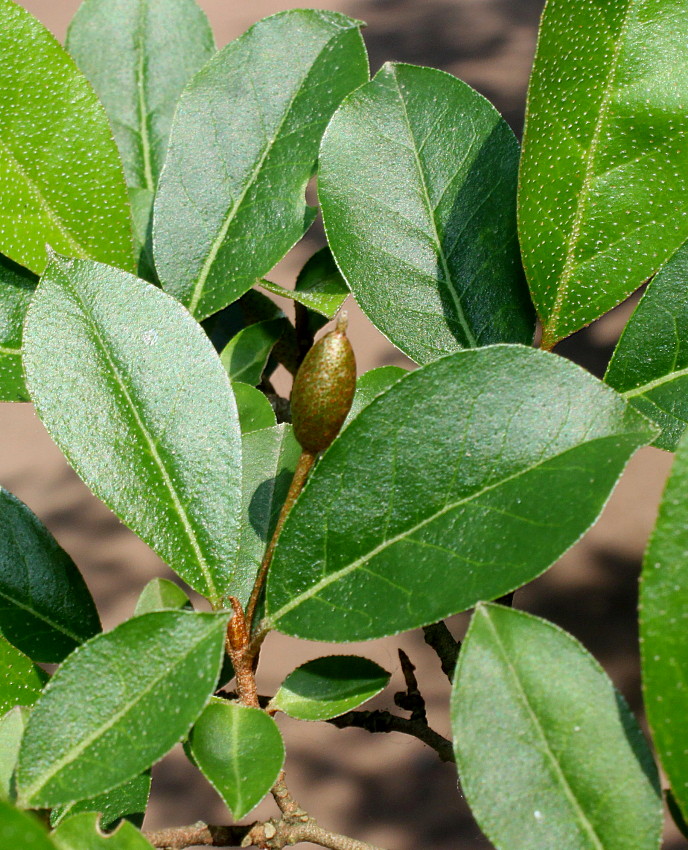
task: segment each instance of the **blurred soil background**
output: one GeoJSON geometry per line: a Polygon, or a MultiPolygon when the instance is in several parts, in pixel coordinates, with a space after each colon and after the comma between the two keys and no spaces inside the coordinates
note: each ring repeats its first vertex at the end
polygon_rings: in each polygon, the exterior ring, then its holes
{"type": "MultiPolygon", "coordinates": [[[[374,736],[362,730],[338,730],[326,724],[307,724],[281,719],[289,754],[287,768],[290,785],[298,800],[326,826],[393,850],[472,850],[491,847],[473,821],[458,792],[454,765],[441,765],[433,752],[414,740],[395,734],[374,736]]],[[[199,0],[211,21],[220,47],[260,18],[292,6],[333,8],[368,22],[364,32],[374,73],[384,61],[395,60],[440,67],[468,82],[492,101],[521,135],[526,88],[543,0],[342,0],[308,3],[279,0],[199,0]]],[[[601,662],[636,712],[641,711],[636,620],[637,583],[642,553],[672,458],[651,447],[636,454],[597,526],[547,573],[516,595],[515,605],[547,618],[575,634],[601,662]]],[[[0,483],[26,502],[45,522],[82,570],[109,629],[132,614],[138,593],[151,577],[172,575],[156,556],[89,493],[65,462],[28,405],[0,404],[0,483]]],[[[266,644],[259,674],[260,691],[271,694],[293,666],[324,653],[361,652],[394,672],[392,686],[369,707],[393,707],[392,694],[402,687],[396,647],[403,647],[416,665],[433,727],[448,736],[448,684],[435,657],[419,635],[409,634],[363,645],[323,646],[272,635],[266,644]]],[[[227,810],[209,786],[177,749],[155,769],[152,807],[145,826],[151,829],[202,821],[227,823],[227,810]]],[[[561,346],[559,351],[601,376],[632,305],[632,300],[561,346]]],[[[409,364],[350,303],[351,333],[361,372],[386,363],[409,364]]],[[[62,39],[80,0],[18,0],[62,39]]],[[[317,229],[270,276],[284,285],[291,285],[301,264],[323,241],[317,229]]],[[[670,850],[688,847],[672,826],[668,826],[665,847],[670,850]]],[[[463,635],[468,617],[460,614],[449,623],[457,636],[463,635]]],[[[254,815],[267,818],[274,813],[271,802],[264,802],[254,815]]]]}

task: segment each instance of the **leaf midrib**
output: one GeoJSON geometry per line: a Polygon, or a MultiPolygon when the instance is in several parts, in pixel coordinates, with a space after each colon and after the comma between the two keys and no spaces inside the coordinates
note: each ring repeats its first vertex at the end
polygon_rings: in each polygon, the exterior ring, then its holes
{"type": "Polygon", "coordinates": [[[612,96],[620,56],[624,45],[631,12],[632,0],[626,0],[627,4],[610,65],[605,87],[590,143],[585,155],[585,172],[579,195],[573,224],[567,242],[565,259],[558,285],[555,301],[551,312],[546,322],[544,331],[546,337],[555,336],[555,329],[562,311],[572,278],[577,268],[575,257],[578,244],[593,182],[596,178],[594,170],[597,153],[612,96]]]}
{"type": "Polygon", "coordinates": [[[395,68],[392,74],[402,108],[404,120],[412,145],[412,149],[424,200],[436,247],[446,282],[446,288],[451,296],[458,319],[469,346],[474,348],[478,347],[478,342],[468,323],[462,303],[454,284],[453,279],[439,234],[435,214],[430,198],[424,170],[419,155],[418,148],[412,128],[405,101],[395,68]]]}
{"type": "Polygon", "coordinates": [[[145,72],[146,68],[145,55],[145,33],[148,10],[148,0],[139,0],[139,14],[136,33],[136,47],[138,55],[136,69],[137,104],[139,116],[139,136],[141,143],[146,188],[155,191],[155,182],[152,169],[150,135],[147,117],[148,113],[145,85],[145,72]]]}
{"type": "MultiPolygon", "coordinates": [[[[73,748],[72,752],[64,756],[55,763],[52,769],[42,776],[41,781],[26,789],[22,796],[28,803],[32,800],[36,793],[45,787],[63,768],[72,763],[95,741],[104,734],[126,715],[146,696],[170,675],[170,666],[164,668],[160,674],[152,679],[148,685],[137,693],[136,698],[113,714],[111,718],[100,726],[73,748]]],[[[187,645],[188,651],[179,657],[177,666],[181,666],[203,641],[210,637],[216,624],[212,623],[210,627],[192,644],[187,645]]],[[[195,616],[192,614],[184,616],[195,616]]]]}
{"type": "Polygon", "coordinates": [[[583,829],[588,835],[597,850],[605,850],[605,847],[587,816],[554,753],[540,721],[532,706],[514,665],[489,614],[484,610],[476,612],[476,616],[482,615],[492,633],[496,647],[522,701],[536,734],[542,743],[544,753],[554,769],[554,773],[557,778],[583,829]]]}
{"type": "Polygon", "coordinates": [[[236,201],[230,206],[223,223],[217,235],[212,244],[195,285],[188,307],[189,312],[194,316],[203,295],[205,286],[213,265],[224,242],[230,227],[248,193],[253,186],[270,154],[289,115],[297,98],[301,94],[305,82],[311,74],[314,64],[333,41],[340,38],[352,28],[341,29],[324,43],[316,57],[301,78],[285,109],[277,127],[272,135],[266,142],[265,146],[236,201]]]}
{"type": "Polygon", "coordinates": [[[174,487],[173,481],[158,451],[156,443],[140,416],[127,387],[118,370],[99,331],[97,324],[90,310],[76,289],[72,284],[68,274],[63,270],[64,277],[74,298],[91,328],[96,342],[104,356],[129,408],[152,457],[158,468],[172,500],[172,504],[181,522],[196,558],[197,563],[206,582],[210,599],[217,601],[218,593],[208,564],[204,556],[191,521],[174,487]]]}
{"type": "Polygon", "coordinates": [[[682,377],[688,376],[688,367],[672,372],[646,383],[638,387],[633,388],[621,393],[623,397],[628,399],[645,394],[665,384],[682,377]]]}
{"type": "Polygon", "coordinates": [[[609,434],[582,442],[565,450],[544,458],[531,465],[482,488],[461,499],[446,504],[443,508],[409,528],[382,542],[344,567],[325,576],[305,591],[292,599],[275,612],[267,614],[266,623],[277,624],[280,619],[302,604],[314,597],[323,589],[338,581],[364,565],[391,546],[406,539],[434,521],[464,504],[468,504],[487,493],[492,491],[533,471],[573,450],[613,438],[620,438],[624,436],[632,436],[635,432],[626,431],[616,434],[609,434]]]}

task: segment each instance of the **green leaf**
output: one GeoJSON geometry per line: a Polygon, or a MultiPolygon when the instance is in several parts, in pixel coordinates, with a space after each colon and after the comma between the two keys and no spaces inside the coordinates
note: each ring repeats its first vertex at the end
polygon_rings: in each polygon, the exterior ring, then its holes
{"type": "Polygon", "coordinates": [[[354,398],[346,422],[356,417],[362,409],[372,402],[376,397],[386,391],[398,380],[408,374],[407,370],[399,367],[389,365],[370,370],[362,375],[357,380],[354,398]]]}
{"type": "Polygon", "coordinates": [[[3,69],[0,84],[0,192],[4,198],[0,212],[0,252],[40,275],[47,264],[46,244],[65,254],[97,260],[133,270],[133,256],[129,205],[119,157],[104,110],[88,82],[51,33],[21,6],[11,0],[0,0],[0,63],[3,69]]]}
{"type": "Polygon", "coordinates": [[[245,604],[248,600],[267,546],[273,534],[279,514],[287,495],[301,451],[290,425],[283,424],[244,435],[243,442],[244,472],[241,535],[236,584],[233,593],[245,604]]]}
{"type": "Polygon", "coordinates": [[[327,319],[332,319],[349,295],[348,287],[334,261],[330,249],[326,247],[315,253],[306,263],[298,276],[294,290],[290,290],[266,280],[261,280],[259,285],[274,294],[291,299],[314,311],[327,319]]]}
{"type": "Polygon", "coordinates": [[[0,255],[0,401],[12,402],[19,401],[28,401],[29,397],[25,387],[22,367],[21,346],[25,314],[37,283],[36,275],[0,255]]]}
{"type": "Polygon", "coordinates": [[[0,800],[7,800],[14,801],[15,791],[14,775],[21,742],[29,714],[29,709],[21,706],[16,706],[0,718],[0,800]]]}
{"type": "Polygon", "coordinates": [[[183,94],[172,127],[169,151],[155,206],[154,243],[156,265],[164,288],[185,304],[196,318],[205,318],[238,298],[285,255],[312,223],[315,211],[306,206],[304,192],[315,165],[321,136],[329,120],[344,96],[367,79],[367,60],[357,21],[330,11],[294,10],[276,14],[254,25],[246,33],[223,49],[195,76],[183,94]]]}
{"type": "Polygon", "coordinates": [[[241,452],[238,416],[228,379],[205,334],[182,306],[157,288],[123,272],[98,264],[55,257],[44,275],[28,313],[23,349],[28,390],[48,431],[86,484],[193,588],[217,604],[231,581],[237,546],[241,480],[241,452]]]}
{"type": "Polygon", "coordinates": [[[501,345],[455,353],[408,374],[375,400],[350,423],[320,460],[286,521],[273,560],[267,586],[268,621],[287,634],[319,640],[350,641],[376,638],[431,623],[506,593],[530,581],[556,561],[595,521],[631,454],[655,436],[651,425],[606,386],[564,358],[521,346],[501,345]]]}
{"type": "Polygon", "coordinates": [[[187,608],[192,609],[192,605],[189,598],[182,588],[170,580],[159,578],[155,578],[146,584],[137,601],[134,614],[136,616],[157,611],[172,610],[178,610],[187,608]]]}
{"type": "Polygon", "coordinates": [[[373,323],[399,348],[421,364],[464,347],[474,347],[496,342],[531,342],[535,324],[521,266],[516,229],[516,186],[519,146],[511,130],[490,103],[464,83],[442,71],[402,64],[386,64],[373,80],[350,95],[336,113],[323,138],[319,171],[319,194],[328,241],[338,265],[358,302],[373,323]]]}
{"type": "Polygon", "coordinates": [[[236,399],[242,435],[258,430],[273,427],[277,424],[275,414],[269,401],[261,391],[250,385],[239,382],[233,382],[232,387],[236,399]]]}
{"type": "Polygon", "coordinates": [[[113,834],[105,834],[100,831],[97,814],[91,813],[81,813],[61,823],[51,835],[54,845],[60,850],[152,850],[152,846],[142,834],[129,823],[123,822],[113,834]]]}
{"type": "Polygon", "coordinates": [[[0,800],[0,847],[10,850],[56,850],[56,845],[52,843],[45,830],[36,818],[31,814],[23,812],[13,807],[10,803],[0,800]]]}
{"type": "Polygon", "coordinates": [[[640,590],[640,645],[645,707],[655,746],[677,802],[684,816],[688,816],[688,753],[685,742],[688,731],[686,680],[688,676],[688,655],[686,651],[686,612],[688,604],[688,564],[685,559],[688,548],[688,431],[680,442],[672,470],[663,497],[656,526],[645,554],[640,590]]]}
{"type": "Polygon", "coordinates": [[[388,685],[390,675],[378,665],[368,659],[356,656],[329,656],[307,662],[288,675],[271,701],[271,706],[294,718],[311,721],[326,720],[340,715],[354,709],[376,695],[388,685]]]}
{"type": "Polygon", "coordinates": [[[49,531],[24,503],[0,486],[0,629],[12,643],[37,662],[60,662],[77,646],[100,631],[100,621],[94,602],[82,577],[69,555],[62,549],[49,531]]]}
{"type": "Polygon", "coordinates": [[[688,421],[688,242],[682,247],[650,283],[628,323],[615,350],[604,380],[629,400],[631,404],[659,425],[663,430],[654,443],[660,448],[674,452],[688,421]]]}
{"type": "Polygon", "coordinates": [[[189,740],[189,748],[195,763],[220,795],[236,820],[243,818],[263,799],[277,779],[284,762],[284,745],[278,728],[274,720],[262,710],[224,701],[214,700],[205,710],[193,728],[189,740]]]}
{"type": "Polygon", "coordinates": [[[286,319],[277,319],[254,323],[241,330],[230,340],[221,353],[220,359],[231,380],[255,386],[259,384],[271,352],[284,330],[286,319]]]}
{"type": "Polygon", "coordinates": [[[452,695],[452,722],[456,759],[464,794],[481,829],[498,850],[657,850],[662,828],[661,798],[656,767],[635,719],[601,667],[573,637],[551,624],[526,613],[495,605],[478,606],[459,657],[452,695]]]}
{"type": "Polygon", "coordinates": [[[91,799],[68,803],[52,809],[50,817],[51,826],[55,827],[66,819],[85,812],[97,813],[100,817],[100,824],[103,829],[109,829],[116,825],[123,817],[139,826],[142,824],[149,797],[151,785],[151,775],[148,771],[103,794],[91,799]]]}
{"type": "Polygon", "coordinates": [[[46,673],[15,647],[0,634],[0,716],[15,706],[31,706],[37,701],[41,694],[48,677],[46,673]]]}
{"type": "Polygon", "coordinates": [[[138,276],[151,282],[157,283],[157,275],[155,268],[152,247],[152,217],[155,194],[151,189],[129,189],[129,195],[131,207],[135,241],[135,249],[137,258],[137,272],[138,276]]]}
{"type": "Polygon", "coordinates": [[[225,348],[230,339],[246,327],[254,323],[286,318],[285,313],[267,296],[255,289],[251,289],[230,305],[202,322],[202,326],[208,335],[216,350],[220,352],[225,348]]]}
{"type": "Polygon", "coordinates": [[[89,798],[113,789],[147,769],[184,737],[209,700],[218,678],[224,652],[226,616],[167,610],[134,617],[108,633],[96,636],[73,653],[57,671],[31,716],[21,748],[17,777],[19,799],[31,807],[48,807],[89,798]]]}
{"type": "Polygon", "coordinates": [[[173,114],[182,91],[190,79],[213,55],[215,47],[211,28],[204,13],[193,0],[84,0],[70,25],[66,44],[69,51],[93,86],[108,114],[123,162],[127,186],[154,190],[164,161],[173,114]]]}
{"type": "Polygon", "coordinates": [[[533,298],[543,325],[543,345],[549,347],[607,312],[654,274],[688,236],[688,133],[685,122],[685,105],[688,94],[688,5],[638,0],[599,3],[550,0],[543,16],[529,95],[520,179],[519,226],[523,259],[533,298]]]}

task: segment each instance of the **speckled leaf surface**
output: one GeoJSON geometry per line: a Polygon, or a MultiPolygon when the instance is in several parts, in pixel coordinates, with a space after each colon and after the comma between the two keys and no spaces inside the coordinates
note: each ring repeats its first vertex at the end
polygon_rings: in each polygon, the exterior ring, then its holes
{"type": "Polygon", "coordinates": [[[688,85],[688,1],[624,0],[603,3],[596,0],[550,0],[543,17],[529,93],[519,191],[519,228],[523,258],[532,294],[543,325],[543,343],[547,348],[605,313],[642,284],[675,252],[688,236],[688,126],[685,121],[688,85]]]}
{"type": "Polygon", "coordinates": [[[260,382],[272,350],[284,331],[286,323],[285,318],[272,320],[256,322],[239,331],[227,344],[221,353],[220,358],[231,380],[241,382],[256,387],[260,382]]]}
{"type": "Polygon", "coordinates": [[[21,706],[16,706],[0,718],[0,800],[14,800],[15,790],[13,779],[22,738],[29,714],[29,709],[21,706]]]}
{"type": "Polygon", "coordinates": [[[323,456],[286,521],[274,557],[267,585],[267,618],[280,632],[316,640],[350,641],[376,638],[431,623],[522,586],[547,568],[594,523],[631,454],[655,435],[650,423],[601,382],[565,359],[521,346],[499,345],[452,354],[408,374],[361,411],[323,456]]]}
{"type": "Polygon", "coordinates": [[[349,289],[334,261],[330,249],[326,247],[315,253],[306,263],[297,278],[294,290],[290,290],[266,280],[260,280],[261,286],[274,294],[289,298],[316,312],[327,319],[332,319],[349,295],[349,289]]]}
{"type": "Polygon", "coordinates": [[[223,655],[226,616],[176,611],[152,613],[128,620],[109,633],[99,635],[75,651],[59,669],[33,711],[23,739],[17,772],[18,798],[26,805],[45,807],[86,799],[107,791],[140,774],[158,760],[186,735],[210,698],[218,678],[223,655]]]}
{"type": "Polygon", "coordinates": [[[194,761],[228,806],[235,820],[243,818],[263,799],[277,779],[284,762],[285,752],[281,734],[274,720],[262,710],[224,701],[213,700],[205,710],[192,730],[189,740],[189,748],[194,761]]]}
{"type": "Polygon", "coordinates": [[[274,15],[254,25],[244,35],[224,48],[195,76],[183,94],[171,129],[170,146],[155,205],[154,224],[155,261],[164,288],[184,303],[195,317],[205,318],[238,298],[284,256],[313,221],[314,211],[306,205],[304,192],[315,165],[320,139],[330,117],[345,95],[368,79],[367,60],[357,21],[330,11],[294,10],[274,15]]]}
{"type": "Polygon", "coordinates": [[[243,442],[244,472],[241,535],[241,541],[238,560],[237,581],[233,591],[244,604],[248,600],[267,545],[271,537],[294,474],[301,450],[290,425],[281,424],[244,435],[243,442]]]}
{"type": "Polygon", "coordinates": [[[601,667],[574,638],[552,624],[519,611],[488,604],[477,608],[459,657],[452,695],[452,724],[455,752],[462,788],[477,822],[496,850],[658,850],[662,828],[662,810],[658,776],[650,751],[630,710],[601,667]]]}
{"type": "Polygon", "coordinates": [[[354,709],[373,697],[385,688],[391,675],[374,662],[360,656],[341,656],[337,655],[316,659],[305,663],[288,675],[271,701],[271,705],[293,718],[310,721],[327,720],[354,709]]]}
{"type": "Polygon", "coordinates": [[[261,391],[250,385],[240,382],[233,382],[232,386],[237,404],[242,435],[258,430],[273,427],[277,424],[275,414],[269,400],[261,391]]]}
{"type": "Polygon", "coordinates": [[[100,824],[103,829],[112,829],[123,817],[139,826],[142,824],[149,797],[151,785],[151,775],[149,770],[142,774],[103,794],[87,800],[69,803],[55,807],[51,810],[50,819],[51,826],[55,827],[66,819],[85,812],[97,813],[100,817],[100,824]]]}
{"type": "Polygon", "coordinates": [[[32,706],[40,696],[48,678],[47,674],[0,634],[0,714],[4,714],[15,706],[32,706]]]}
{"type": "Polygon", "coordinates": [[[134,613],[135,616],[161,610],[178,610],[192,607],[190,600],[184,590],[172,581],[166,579],[156,578],[146,584],[137,601],[134,613]]]}
{"type": "Polygon", "coordinates": [[[365,407],[372,402],[374,398],[386,391],[398,380],[407,374],[407,370],[391,365],[370,370],[362,375],[357,380],[354,398],[346,422],[354,418],[365,407]]]}
{"type": "Polygon", "coordinates": [[[217,602],[231,582],[237,546],[241,480],[241,440],[237,410],[229,381],[206,335],[180,304],[154,286],[118,270],[90,262],[55,258],[45,273],[30,308],[25,329],[24,360],[28,386],[39,416],[78,474],[96,494],[194,589],[217,602]]]}
{"type": "Polygon", "coordinates": [[[74,816],[65,821],[51,834],[51,838],[57,850],[152,850],[152,846],[142,834],[129,823],[122,823],[114,833],[106,834],[100,831],[97,814],[82,813],[74,816]]]}
{"type": "Polygon", "coordinates": [[[4,257],[0,256],[0,402],[28,401],[29,397],[25,387],[22,367],[21,346],[25,314],[38,280],[36,276],[4,257]]]}
{"type": "Polygon", "coordinates": [[[688,422],[688,243],[686,243],[652,280],[627,324],[615,350],[604,380],[624,396],[639,410],[659,425],[663,430],[654,443],[660,448],[674,452],[688,422]]]}
{"type": "Polygon", "coordinates": [[[104,109],[87,81],[51,33],[22,7],[11,0],[0,0],[0,196],[0,252],[40,275],[47,264],[46,245],[71,256],[88,257],[133,271],[133,251],[129,207],[121,163],[104,109]]]}
{"type": "Polygon", "coordinates": [[[684,816],[688,816],[688,753],[685,742],[688,735],[688,713],[686,709],[686,680],[688,676],[688,654],[686,650],[686,623],[688,608],[688,564],[685,557],[688,547],[688,431],[681,440],[662,500],[656,525],[645,554],[640,589],[640,608],[641,660],[645,707],[655,746],[677,802],[684,816]]]}
{"type": "Polygon", "coordinates": [[[10,850],[18,849],[25,850],[56,850],[56,846],[52,843],[46,831],[34,815],[20,811],[7,802],[0,800],[0,847],[10,850]]]}
{"type": "Polygon", "coordinates": [[[59,662],[77,646],[100,631],[100,621],[94,602],[82,577],[69,555],[62,549],[49,531],[27,506],[9,492],[0,487],[0,629],[10,641],[34,660],[40,662],[59,662]]]}
{"type": "Polygon", "coordinates": [[[106,109],[122,157],[127,186],[154,190],[164,161],[173,114],[182,91],[191,78],[212,56],[215,51],[213,35],[206,16],[194,0],[83,0],[70,26],[66,44],[68,50],[92,85],[106,109]]]}
{"type": "Polygon", "coordinates": [[[511,130],[490,103],[467,85],[443,71],[401,64],[386,64],[371,82],[351,94],[337,111],[324,136],[320,156],[318,189],[328,241],[338,265],[363,311],[390,340],[413,359],[422,364],[464,347],[475,347],[497,342],[531,342],[535,322],[522,270],[516,232],[516,187],[519,147],[511,130]]]}

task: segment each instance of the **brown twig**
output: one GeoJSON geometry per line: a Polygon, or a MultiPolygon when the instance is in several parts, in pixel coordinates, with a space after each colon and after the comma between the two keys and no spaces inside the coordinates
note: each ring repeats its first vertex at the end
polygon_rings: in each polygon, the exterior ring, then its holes
{"type": "Polygon", "coordinates": [[[330,832],[322,828],[311,818],[298,822],[290,822],[282,818],[245,826],[216,826],[199,823],[193,825],[162,830],[157,832],[146,833],[146,838],[157,850],[184,850],[188,847],[258,847],[264,850],[279,850],[303,842],[311,842],[329,850],[382,850],[372,845],[337,833],[330,832]]]}
{"type": "Polygon", "coordinates": [[[398,653],[407,690],[395,693],[394,700],[396,706],[411,713],[411,720],[427,726],[427,718],[425,701],[419,690],[415,672],[415,667],[403,649],[399,648],[398,653]]]}
{"type": "Polygon", "coordinates": [[[454,757],[452,743],[431,728],[425,723],[402,717],[385,710],[360,710],[349,712],[326,722],[339,728],[360,728],[372,733],[378,733],[399,732],[416,738],[436,751],[442,762],[454,762],[454,757]]]}
{"type": "Polygon", "coordinates": [[[260,708],[252,662],[249,651],[249,633],[247,624],[241,604],[236,597],[230,597],[230,602],[234,613],[227,626],[226,650],[233,664],[240,701],[245,705],[256,708],[260,708]]]}
{"type": "Polygon", "coordinates": [[[188,847],[204,846],[213,847],[239,847],[247,834],[253,829],[255,825],[241,826],[219,826],[207,825],[201,822],[188,826],[183,826],[145,833],[145,836],[152,846],[161,850],[183,850],[188,847]]]}
{"type": "Polygon", "coordinates": [[[460,642],[456,641],[444,621],[439,622],[423,627],[424,638],[426,643],[434,650],[440,661],[441,668],[451,683],[453,676],[461,646],[460,642]]]}

